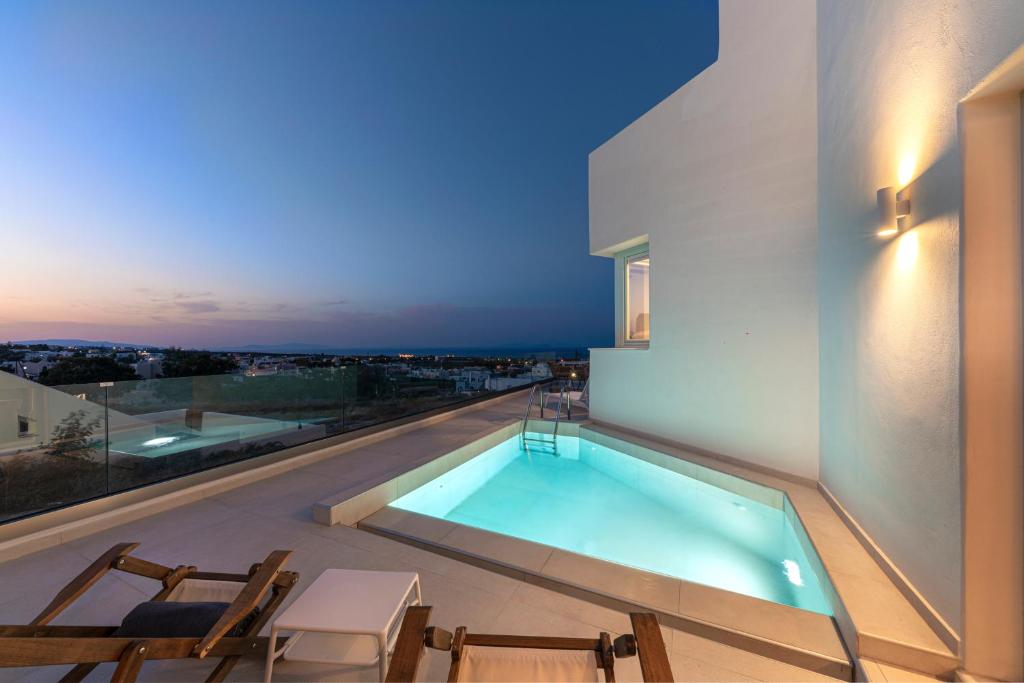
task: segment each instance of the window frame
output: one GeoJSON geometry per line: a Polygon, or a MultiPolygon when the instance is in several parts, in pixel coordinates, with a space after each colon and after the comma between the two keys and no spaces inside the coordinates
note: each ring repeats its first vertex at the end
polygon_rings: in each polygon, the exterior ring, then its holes
{"type": "MultiPolygon", "coordinates": [[[[648,275],[648,339],[629,339],[629,276],[628,267],[631,262],[646,257],[650,262],[651,254],[649,241],[637,246],[624,251],[616,255],[620,277],[617,289],[617,298],[620,310],[617,323],[617,341],[619,347],[644,349],[649,348],[653,330],[651,325],[653,317],[650,302],[651,278],[650,269],[648,275]]],[[[652,268],[650,263],[647,268],[652,268]]]]}

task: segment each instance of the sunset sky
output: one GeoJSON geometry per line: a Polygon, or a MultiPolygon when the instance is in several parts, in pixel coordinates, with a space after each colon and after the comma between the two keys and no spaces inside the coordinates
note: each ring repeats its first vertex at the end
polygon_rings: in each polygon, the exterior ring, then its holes
{"type": "Polygon", "coordinates": [[[196,347],[305,342],[344,348],[415,346],[606,345],[612,341],[612,263],[587,254],[587,154],[712,62],[718,47],[714,2],[303,1],[299,2],[52,2],[0,4],[0,339],[75,338],[196,347]]]}

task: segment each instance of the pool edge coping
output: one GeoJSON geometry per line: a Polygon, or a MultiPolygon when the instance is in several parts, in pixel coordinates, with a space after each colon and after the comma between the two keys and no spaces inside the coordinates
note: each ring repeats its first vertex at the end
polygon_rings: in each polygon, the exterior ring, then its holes
{"type": "Polygon", "coordinates": [[[855,667],[833,617],[777,603],[582,555],[561,549],[423,515],[386,506],[377,511],[392,510],[413,518],[420,524],[435,525],[438,531],[443,530],[442,538],[430,539],[366,519],[359,521],[357,528],[534,585],[621,611],[647,610],[655,612],[663,625],[810,671],[841,680],[852,680],[855,667]],[[467,548],[445,543],[444,539],[456,530],[469,530],[471,535],[490,536],[548,550],[548,559],[556,553],[584,562],[597,563],[615,571],[632,573],[638,576],[685,585],[739,603],[755,600],[763,609],[777,611],[781,615],[798,613],[809,614],[828,622],[834,630],[836,641],[845,653],[843,659],[807,646],[782,641],[751,629],[720,623],[678,610],[670,610],[634,596],[613,593],[593,584],[546,573],[547,558],[539,570],[515,562],[473,552],[467,548]]]}
{"type": "MultiPolygon", "coordinates": [[[[725,476],[720,480],[708,482],[721,487],[722,482],[740,482],[780,493],[783,509],[801,523],[795,526],[800,541],[809,545],[817,556],[827,580],[821,583],[833,605],[833,619],[838,628],[840,638],[855,669],[860,672],[859,657],[880,659],[894,665],[936,676],[943,676],[959,667],[959,660],[932,631],[939,647],[935,648],[909,638],[887,636],[871,628],[863,629],[856,624],[832,575],[834,558],[827,559],[815,537],[800,508],[808,504],[805,494],[819,497],[834,517],[835,513],[822,496],[815,483],[769,471],[765,468],[751,467],[739,460],[691,452],[685,446],[607,424],[586,419],[578,423],[563,423],[562,427],[578,431],[587,430],[654,453],[670,462],[678,460],[725,476]]],[[[476,450],[432,476],[424,476],[418,483],[402,492],[381,490],[377,499],[362,509],[361,514],[349,516],[344,523],[349,526],[357,526],[359,521],[391,503],[406,492],[474,457],[487,448],[471,448],[484,440],[484,436],[459,449],[476,450]]],[[[552,423],[530,419],[529,430],[550,432],[552,423]]],[[[505,439],[519,431],[521,419],[495,432],[507,433],[505,439]]],[[[415,470],[419,470],[451,456],[450,452],[398,476],[406,476],[415,470]]],[[[723,488],[747,496],[746,491],[727,486],[723,488]]],[[[859,550],[864,550],[854,537],[853,542],[859,550]]],[[[843,520],[836,520],[846,530],[843,520]]],[[[326,525],[333,522],[317,519],[326,525]]],[[[900,593],[897,598],[907,601],[900,593]]]]}
{"type": "MultiPolygon", "coordinates": [[[[590,586],[580,586],[529,568],[474,554],[465,549],[439,544],[440,538],[428,539],[365,523],[368,518],[389,507],[395,500],[516,435],[521,429],[521,421],[517,420],[477,438],[443,455],[417,465],[404,472],[354,490],[349,489],[319,501],[313,505],[314,520],[328,526],[340,524],[374,532],[435,551],[446,549],[462,560],[489,563],[491,570],[501,573],[511,570],[520,578],[527,576],[591,593],[629,605],[652,609],[674,620],[681,619],[707,632],[719,629],[733,641],[744,642],[744,638],[796,653],[792,659],[772,657],[820,673],[820,668],[806,665],[806,657],[813,657],[827,668],[837,666],[840,661],[831,655],[781,641],[769,636],[738,629],[619,595],[613,595],[590,586]]],[[[640,444],[632,443],[598,429],[589,420],[578,423],[563,423],[561,435],[581,437],[585,430],[599,439],[587,439],[600,446],[601,439],[609,439],[647,451],[657,457],[642,457],[627,447],[626,455],[774,507],[793,521],[799,541],[817,552],[786,491],[640,444]]],[[[837,615],[826,615],[610,562],[560,549],[551,550],[650,577],[654,581],[673,581],[720,593],[725,596],[762,603],[769,609],[787,610],[815,615],[829,620],[836,631],[836,638],[845,655],[839,677],[849,679],[855,666],[839,620],[846,613],[820,558],[811,565],[837,615]]],[[[457,528],[501,537],[505,544],[523,544],[540,548],[552,547],[406,511],[400,511],[430,521],[435,527],[444,525],[445,535],[457,528]]],[[[551,423],[531,419],[526,427],[530,431],[551,433],[551,423]]],[[[743,647],[749,651],[768,657],[762,650],[743,647]]]]}

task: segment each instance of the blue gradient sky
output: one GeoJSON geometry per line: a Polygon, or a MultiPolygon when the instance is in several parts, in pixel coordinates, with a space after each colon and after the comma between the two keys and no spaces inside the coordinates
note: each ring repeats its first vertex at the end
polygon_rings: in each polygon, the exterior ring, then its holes
{"type": "Polygon", "coordinates": [[[561,345],[605,345],[612,341],[612,262],[587,255],[587,154],[714,61],[718,47],[715,2],[451,1],[133,2],[1,3],[0,21],[0,339],[68,337],[201,347],[305,342],[343,347],[561,345]]]}

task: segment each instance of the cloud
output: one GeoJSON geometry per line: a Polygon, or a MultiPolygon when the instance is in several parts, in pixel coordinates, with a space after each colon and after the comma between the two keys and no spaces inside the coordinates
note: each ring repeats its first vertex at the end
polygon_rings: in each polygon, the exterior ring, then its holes
{"type": "Polygon", "coordinates": [[[216,312],[220,311],[221,307],[218,303],[211,300],[204,300],[202,301],[181,301],[176,304],[177,307],[185,312],[194,314],[216,312]]]}
{"type": "MultiPolygon", "coordinates": [[[[0,327],[0,336],[14,339],[57,338],[114,339],[125,342],[203,348],[299,342],[342,348],[374,348],[501,347],[511,345],[538,344],[565,346],[610,346],[613,327],[610,314],[601,315],[582,307],[471,307],[442,304],[409,306],[388,311],[373,311],[336,309],[329,316],[285,318],[257,315],[223,318],[224,312],[236,312],[226,303],[218,315],[191,318],[186,314],[164,316],[152,310],[145,324],[104,324],[80,321],[48,322],[9,322],[0,327]]],[[[221,307],[216,301],[187,303],[221,307]]]]}
{"type": "Polygon", "coordinates": [[[175,291],[171,297],[176,300],[192,299],[211,296],[212,292],[208,291],[198,292],[189,292],[175,291]]]}

